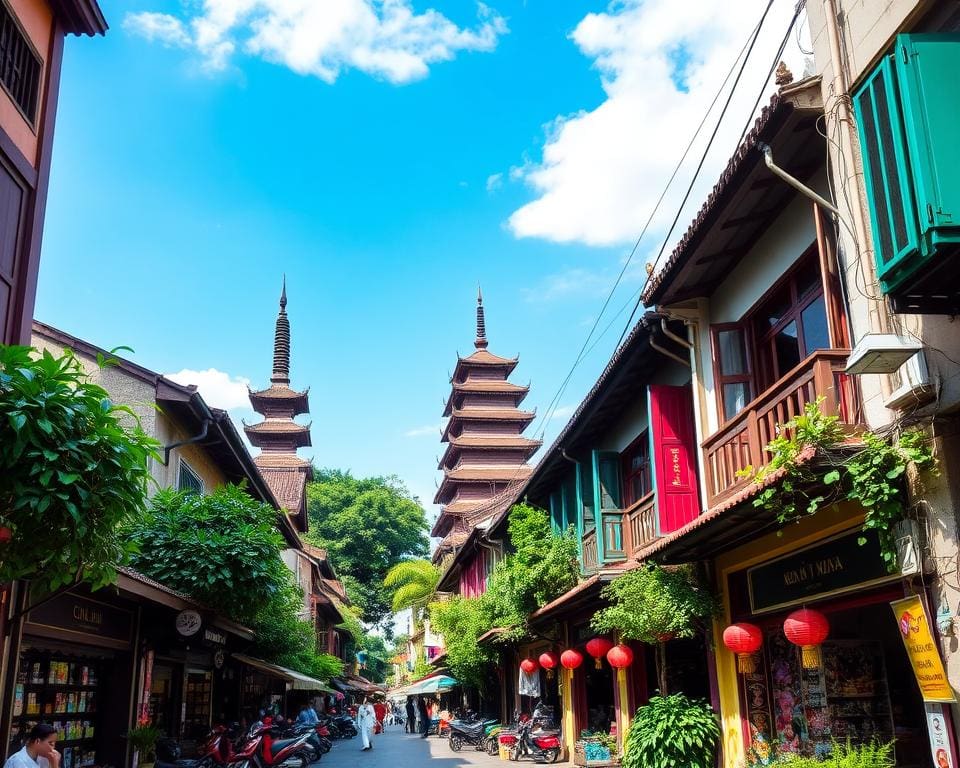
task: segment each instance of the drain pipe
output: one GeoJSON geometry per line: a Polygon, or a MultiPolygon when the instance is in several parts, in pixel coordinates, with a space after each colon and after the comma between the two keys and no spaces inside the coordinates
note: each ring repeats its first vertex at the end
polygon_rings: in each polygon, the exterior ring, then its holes
{"type": "Polygon", "coordinates": [[[763,154],[766,166],[776,175],[798,191],[835,215],[840,219],[840,213],[838,208],[823,197],[778,166],[774,163],[772,149],[768,144],[760,142],[757,146],[763,154]]]}
{"type": "Polygon", "coordinates": [[[651,348],[672,359],[682,365],[688,368],[691,368],[691,364],[689,359],[686,359],[663,347],[657,344],[653,336],[651,336],[649,343],[651,348]]]}
{"type": "Polygon", "coordinates": [[[678,344],[688,350],[691,350],[693,346],[691,342],[672,332],[667,325],[667,319],[661,316],[661,329],[665,336],[678,344]]]}
{"type": "Polygon", "coordinates": [[[200,442],[206,439],[209,427],[212,422],[212,418],[208,417],[204,417],[202,424],[200,433],[195,436],[188,439],[171,444],[163,447],[164,454],[163,465],[167,466],[169,462],[170,453],[176,448],[200,442]]]}

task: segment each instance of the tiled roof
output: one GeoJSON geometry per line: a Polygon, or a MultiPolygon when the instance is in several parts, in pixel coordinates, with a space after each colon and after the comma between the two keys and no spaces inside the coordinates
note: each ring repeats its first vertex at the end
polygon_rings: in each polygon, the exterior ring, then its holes
{"type": "Polygon", "coordinates": [[[484,349],[479,349],[467,357],[459,359],[461,362],[474,364],[496,366],[513,366],[518,362],[518,358],[504,358],[493,354],[484,349]]]}
{"type": "Polygon", "coordinates": [[[461,435],[450,439],[450,446],[486,449],[515,448],[538,448],[543,442],[518,435],[489,435],[461,435]]]}
{"type": "Polygon", "coordinates": [[[304,502],[306,482],[306,473],[298,469],[281,469],[265,468],[260,470],[265,480],[284,509],[293,514],[298,514],[301,510],[304,502]]]}
{"type": "Polygon", "coordinates": [[[523,465],[504,467],[462,467],[451,470],[446,473],[445,480],[470,481],[501,481],[505,482],[529,476],[533,470],[529,465],[523,465]]]}
{"type": "Polygon", "coordinates": [[[255,391],[251,390],[249,392],[250,396],[267,399],[296,399],[306,397],[310,388],[302,392],[296,391],[287,386],[272,384],[269,388],[255,391]]]}
{"type": "Polygon", "coordinates": [[[269,468],[303,468],[311,466],[311,462],[293,454],[267,453],[260,453],[254,460],[258,467],[262,469],[269,468]]]}
{"type": "Polygon", "coordinates": [[[514,408],[486,408],[471,407],[462,409],[452,409],[452,418],[458,419],[473,420],[514,421],[531,421],[536,417],[533,412],[524,411],[514,408]]]}
{"type": "Polygon", "coordinates": [[[485,380],[469,379],[464,382],[454,382],[452,386],[454,392],[473,393],[494,393],[517,394],[529,392],[529,386],[518,385],[506,380],[485,380]]]}
{"type": "Polygon", "coordinates": [[[311,425],[302,425],[287,419],[267,419],[263,421],[252,425],[244,423],[244,428],[248,433],[252,432],[262,434],[294,434],[309,433],[311,425]]]}

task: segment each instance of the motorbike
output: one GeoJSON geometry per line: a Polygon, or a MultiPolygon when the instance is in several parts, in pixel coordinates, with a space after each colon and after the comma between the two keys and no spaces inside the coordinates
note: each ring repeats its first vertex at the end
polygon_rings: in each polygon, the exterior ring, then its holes
{"type": "Polygon", "coordinates": [[[491,729],[500,723],[494,719],[481,720],[474,714],[467,717],[451,721],[449,725],[449,745],[452,751],[459,752],[465,744],[473,746],[479,751],[487,750],[487,742],[491,729]]]}
{"type": "Polygon", "coordinates": [[[309,762],[316,762],[325,754],[330,751],[332,745],[325,734],[329,734],[329,729],[322,725],[288,723],[280,725],[280,734],[282,738],[298,738],[302,736],[307,736],[306,747],[309,753],[309,762]]]}
{"type": "Polygon", "coordinates": [[[339,738],[355,738],[358,734],[355,722],[349,715],[343,714],[339,714],[331,717],[330,722],[326,725],[335,727],[339,734],[339,738]]]}
{"type": "MultiPolygon", "coordinates": [[[[554,727],[553,708],[539,703],[529,719],[520,718],[516,730],[516,734],[509,746],[510,760],[515,762],[524,757],[531,757],[535,763],[554,763],[560,760],[562,752],[559,730],[554,727]]],[[[504,736],[499,737],[503,743],[504,736]]]]}
{"type": "Polygon", "coordinates": [[[262,721],[254,724],[249,731],[247,741],[239,747],[232,763],[232,768],[307,768],[310,762],[311,750],[308,744],[310,732],[290,738],[282,738],[282,729],[273,723],[268,717],[262,721]]]}
{"type": "Polygon", "coordinates": [[[197,749],[198,758],[183,759],[180,745],[173,738],[163,738],[156,742],[156,765],[162,768],[227,768],[234,760],[237,739],[241,736],[239,724],[235,723],[228,727],[221,725],[215,726],[197,749]]]}
{"type": "Polygon", "coordinates": [[[503,725],[499,723],[495,723],[486,730],[485,743],[485,750],[489,756],[496,756],[498,753],[499,742],[498,738],[500,734],[504,729],[503,725]]]}

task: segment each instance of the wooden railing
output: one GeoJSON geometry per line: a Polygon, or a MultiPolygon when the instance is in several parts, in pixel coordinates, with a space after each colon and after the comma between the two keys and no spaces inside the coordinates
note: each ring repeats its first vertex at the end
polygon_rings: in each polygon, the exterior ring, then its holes
{"type": "Polygon", "coordinates": [[[623,512],[624,528],[626,532],[625,549],[628,556],[632,557],[638,552],[660,537],[657,534],[656,500],[654,492],[650,492],[629,507],[623,512]]]}
{"type": "Polygon", "coordinates": [[[583,561],[584,571],[588,573],[592,573],[598,569],[598,556],[597,549],[596,530],[592,530],[584,535],[582,542],[583,561]]]}
{"type": "Polygon", "coordinates": [[[854,394],[850,381],[842,374],[849,352],[845,350],[821,350],[812,354],[749,404],[718,431],[703,442],[707,495],[706,505],[709,509],[744,488],[751,482],[750,478],[738,474],[751,467],[755,470],[767,463],[769,457],[765,449],[777,433],[777,428],[802,412],[806,404],[823,397],[822,409],[827,414],[840,416],[843,423],[856,423],[854,394]]]}

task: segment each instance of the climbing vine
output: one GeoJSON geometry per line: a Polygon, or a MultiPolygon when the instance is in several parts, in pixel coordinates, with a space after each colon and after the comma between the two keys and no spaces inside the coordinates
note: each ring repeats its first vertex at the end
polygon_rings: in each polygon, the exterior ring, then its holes
{"type": "Polygon", "coordinates": [[[895,442],[869,431],[858,434],[857,445],[845,444],[846,436],[836,416],[823,414],[820,407],[822,398],[805,406],[804,412],[780,427],[777,437],[766,446],[772,460],[757,472],[748,469],[755,482],[765,485],[753,502],[753,506],[777,512],[779,522],[784,523],[815,513],[824,506],[844,501],[855,502],[865,509],[864,528],[877,531],[884,560],[889,570],[894,570],[897,560],[894,526],[904,518],[903,477],[911,463],[919,470],[935,469],[935,460],[924,433],[918,429],[903,431],[895,442]],[[822,461],[809,461],[816,454],[822,461]],[[767,485],[776,476],[778,481],[767,485]]]}

